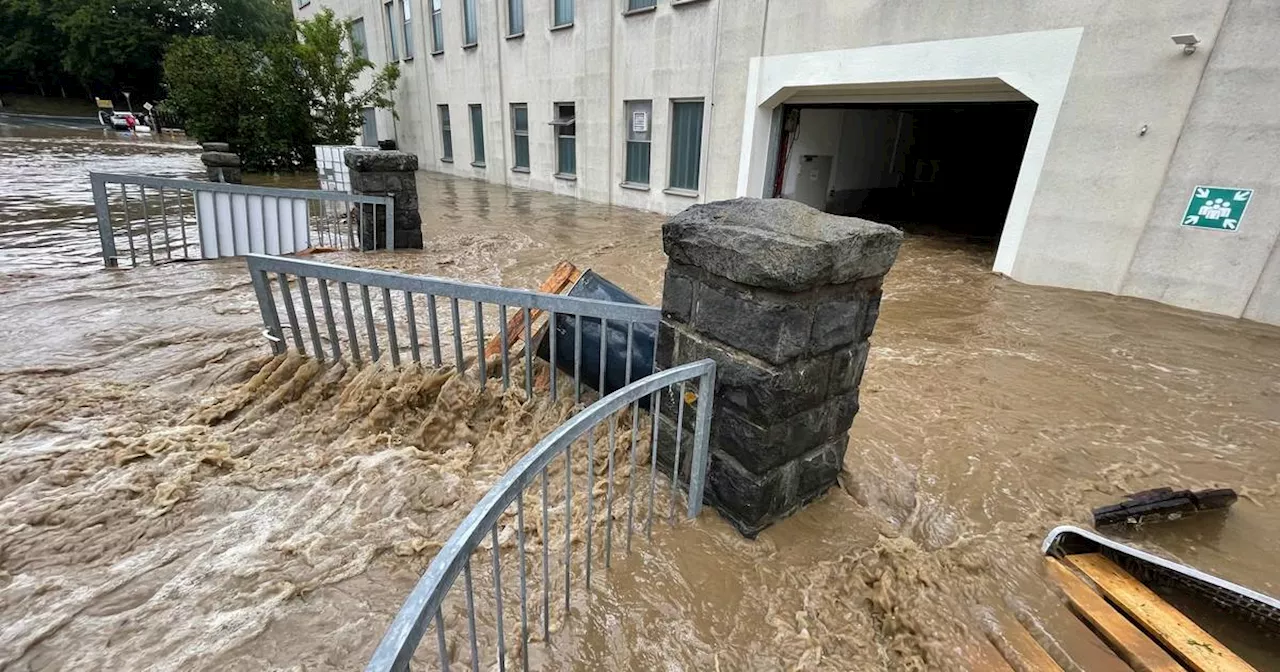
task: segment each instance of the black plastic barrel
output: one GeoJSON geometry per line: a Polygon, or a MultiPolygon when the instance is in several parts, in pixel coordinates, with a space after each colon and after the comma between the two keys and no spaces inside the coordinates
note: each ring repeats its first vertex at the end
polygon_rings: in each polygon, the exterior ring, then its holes
{"type": "MultiPolygon", "coordinates": [[[[628,322],[609,321],[604,341],[606,364],[605,389],[602,396],[626,386],[628,322]]],[[[581,383],[598,391],[600,376],[601,319],[584,317],[581,320],[581,383]]],[[[587,270],[569,291],[568,296],[642,305],[641,301],[593,271],[587,270]]],[[[631,381],[638,380],[652,374],[656,326],[652,324],[634,323],[632,334],[631,363],[631,381]]],[[[556,367],[572,377],[577,357],[574,351],[577,319],[574,315],[557,314],[553,327],[556,331],[556,367]]],[[[542,340],[537,355],[542,360],[550,362],[550,336],[542,340]]]]}

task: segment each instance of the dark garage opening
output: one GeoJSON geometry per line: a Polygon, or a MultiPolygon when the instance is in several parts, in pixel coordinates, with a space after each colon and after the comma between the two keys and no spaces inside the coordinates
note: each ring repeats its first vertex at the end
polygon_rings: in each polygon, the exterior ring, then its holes
{"type": "Polygon", "coordinates": [[[1034,101],[967,103],[819,105],[785,107],[772,195],[789,198],[835,214],[855,216],[896,226],[913,233],[959,236],[997,246],[1013,194],[1036,109],[1034,101]]]}

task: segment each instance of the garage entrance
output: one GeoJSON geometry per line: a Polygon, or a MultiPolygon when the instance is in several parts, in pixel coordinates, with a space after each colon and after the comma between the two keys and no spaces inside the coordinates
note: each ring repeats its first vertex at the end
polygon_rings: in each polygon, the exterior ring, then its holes
{"type": "Polygon", "coordinates": [[[896,226],[913,233],[957,236],[998,246],[1038,106],[1032,101],[1004,102],[783,105],[772,195],[802,202],[833,214],[855,216],[896,226]]]}

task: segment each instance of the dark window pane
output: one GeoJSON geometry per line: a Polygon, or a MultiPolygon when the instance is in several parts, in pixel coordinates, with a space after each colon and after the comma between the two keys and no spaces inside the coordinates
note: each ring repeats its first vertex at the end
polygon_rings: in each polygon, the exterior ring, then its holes
{"type": "Polygon", "coordinates": [[[515,157],[515,167],[526,168],[530,168],[529,147],[529,139],[527,135],[514,137],[515,157]]]}
{"type": "Polygon", "coordinates": [[[628,9],[631,10],[641,9],[655,6],[657,0],[629,0],[628,9]]]}
{"type": "Polygon", "coordinates": [[[528,113],[526,105],[517,105],[513,107],[514,127],[517,132],[528,132],[528,113]]]}
{"type": "Polygon", "coordinates": [[[519,34],[524,32],[524,18],[523,11],[524,0],[508,0],[508,34],[511,35],[519,34]]]}
{"type": "Polygon", "coordinates": [[[566,175],[576,175],[576,161],[575,152],[576,138],[569,136],[563,136],[558,138],[558,159],[557,172],[566,175]]]}
{"type": "Polygon", "coordinates": [[[444,49],[442,17],[441,11],[437,9],[432,14],[432,34],[434,50],[438,52],[444,49]]]}
{"type": "Polygon", "coordinates": [[[485,163],[485,154],[483,124],[482,109],[480,105],[470,105],[471,126],[473,145],[473,163],[485,163]]]}
{"type": "Polygon", "coordinates": [[[626,145],[626,160],[625,181],[637,184],[648,184],[650,177],[650,143],[630,141],[626,145]]]}
{"type": "Polygon", "coordinates": [[[574,18],[574,0],[554,0],[554,15],[553,26],[559,26],[569,24],[573,22],[574,18]]]}
{"type": "Polygon", "coordinates": [[[477,26],[476,7],[475,0],[463,0],[464,24],[464,45],[471,45],[477,43],[477,26]]]}
{"type": "Polygon", "coordinates": [[[697,191],[699,183],[700,159],[703,111],[703,102],[678,102],[673,104],[670,187],[697,191]]]}

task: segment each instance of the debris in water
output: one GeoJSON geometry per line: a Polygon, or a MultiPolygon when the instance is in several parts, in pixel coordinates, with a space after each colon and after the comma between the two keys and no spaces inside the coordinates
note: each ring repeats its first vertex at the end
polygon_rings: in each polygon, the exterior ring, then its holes
{"type": "Polygon", "coordinates": [[[1183,490],[1175,491],[1167,486],[1128,495],[1122,503],[1095,508],[1093,514],[1095,527],[1122,524],[1136,524],[1174,520],[1202,511],[1227,509],[1239,499],[1233,489],[1209,489],[1197,491],[1183,490]]]}

